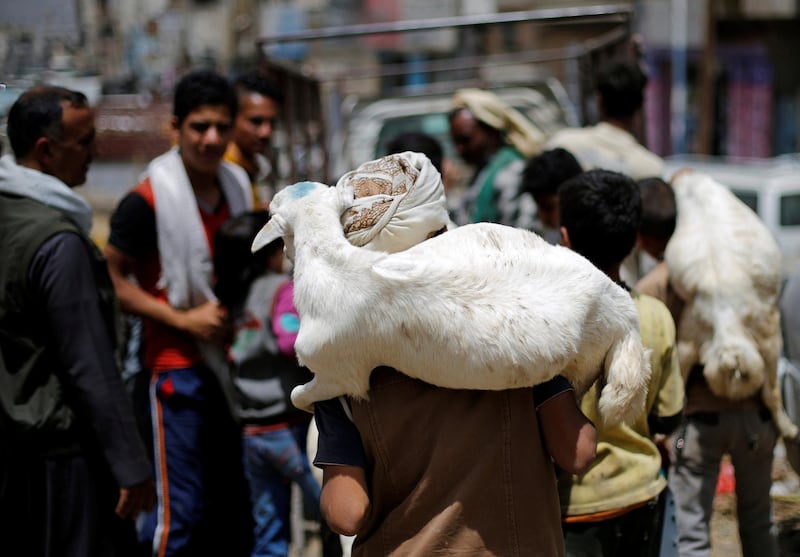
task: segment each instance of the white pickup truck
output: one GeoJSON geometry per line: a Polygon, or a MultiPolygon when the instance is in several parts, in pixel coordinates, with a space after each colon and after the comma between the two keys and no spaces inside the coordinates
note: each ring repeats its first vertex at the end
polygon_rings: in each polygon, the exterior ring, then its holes
{"type": "MultiPolygon", "coordinates": [[[[387,98],[356,104],[345,118],[345,131],[343,141],[339,143],[340,149],[334,158],[337,164],[336,173],[347,171],[362,163],[386,155],[386,146],[398,134],[412,131],[425,133],[434,137],[441,143],[446,157],[453,161],[457,159],[450,137],[448,115],[452,108],[451,102],[452,92],[387,98]]],[[[497,96],[524,114],[547,136],[565,126],[579,126],[575,109],[560,82],[554,78],[545,78],[521,86],[489,87],[497,96]]]]}

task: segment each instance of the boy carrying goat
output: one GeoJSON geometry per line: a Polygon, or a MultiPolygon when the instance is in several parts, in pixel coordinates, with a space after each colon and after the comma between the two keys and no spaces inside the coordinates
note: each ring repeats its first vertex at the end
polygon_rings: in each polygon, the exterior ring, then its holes
{"type": "MultiPolygon", "coordinates": [[[[307,182],[279,192],[271,206],[272,219],[253,244],[256,248],[277,235],[283,236],[295,265],[295,300],[302,325],[296,344],[298,356],[315,374],[314,381],[293,391],[295,405],[314,408],[321,439],[316,464],[324,468],[323,513],[339,532],[358,535],[356,551],[432,553],[454,544],[471,554],[563,553],[556,500],[550,480],[550,464],[536,432],[538,418],[529,386],[558,384],[561,373],[582,393],[602,374],[604,385],[598,407],[603,420],[615,424],[640,414],[650,373],[649,359],[641,344],[635,307],[629,295],[589,262],[565,248],[551,246],[531,233],[491,224],[471,225],[439,234],[449,226],[440,178],[424,156],[407,152],[368,163],[343,177],[335,188],[307,182]],[[542,527],[509,534],[507,517],[529,514],[542,527]],[[506,511],[487,516],[486,505],[506,511]],[[448,503],[460,502],[458,512],[448,503]],[[487,494],[485,485],[497,486],[487,494]]],[[[545,411],[569,403],[559,424],[573,434],[571,471],[583,471],[594,455],[593,428],[576,409],[570,393],[557,385],[553,393],[539,391],[541,425],[548,443],[545,411]],[[589,450],[582,450],[577,442],[588,439],[589,450]]]]}

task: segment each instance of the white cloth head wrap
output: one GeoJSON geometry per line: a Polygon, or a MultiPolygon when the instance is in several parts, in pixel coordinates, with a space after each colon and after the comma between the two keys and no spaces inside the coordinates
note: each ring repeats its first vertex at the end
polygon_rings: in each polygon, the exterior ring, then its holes
{"type": "Polygon", "coordinates": [[[452,105],[454,109],[467,108],[476,119],[491,127],[504,133],[507,141],[522,154],[527,158],[539,153],[545,141],[545,136],[537,127],[520,112],[489,91],[471,88],[457,90],[452,97],[452,105]]]}
{"type": "Polygon", "coordinates": [[[355,199],[353,205],[343,213],[341,219],[346,238],[355,246],[392,253],[402,251],[425,240],[433,233],[451,225],[447,210],[443,184],[439,173],[424,154],[409,152],[390,155],[365,163],[341,177],[335,187],[339,189],[349,189],[348,195],[355,199]]]}

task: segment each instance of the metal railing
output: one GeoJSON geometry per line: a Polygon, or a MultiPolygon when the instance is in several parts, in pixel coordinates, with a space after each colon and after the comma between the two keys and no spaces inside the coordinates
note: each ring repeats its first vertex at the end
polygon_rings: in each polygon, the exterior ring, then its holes
{"type": "MultiPolygon", "coordinates": [[[[333,136],[341,140],[342,113],[333,114],[330,106],[343,97],[341,90],[342,84],[358,80],[375,79],[381,80],[419,72],[440,77],[446,74],[454,75],[452,83],[465,82],[464,75],[476,85],[481,86],[478,72],[483,68],[521,64],[536,65],[553,62],[562,62],[570,66],[567,72],[573,81],[566,89],[579,101],[578,114],[587,114],[586,105],[593,89],[590,77],[601,60],[626,47],[631,34],[634,12],[633,4],[608,4],[604,5],[533,9],[524,11],[338,26],[265,36],[257,39],[260,68],[282,88],[286,100],[281,119],[284,134],[277,139],[272,168],[282,169],[277,180],[289,183],[301,180],[329,181],[328,169],[331,150],[328,144],[333,136]],[[309,71],[308,66],[272,58],[266,52],[269,46],[288,43],[333,40],[351,40],[378,35],[414,33],[447,29],[472,30],[522,24],[561,26],[597,26],[601,30],[595,35],[576,40],[565,46],[480,54],[469,52],[443,58],[418,61],[413,64],[393,63],[370,67],[354,65],[336,70],[324,67],[309,71]]],[[[447,90],[448,80],[437,79],[427,90],[447,90]]]]}

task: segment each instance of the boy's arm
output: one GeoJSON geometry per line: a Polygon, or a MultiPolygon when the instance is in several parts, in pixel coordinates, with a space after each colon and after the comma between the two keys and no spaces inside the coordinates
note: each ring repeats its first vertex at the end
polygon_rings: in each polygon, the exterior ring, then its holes
{"type": "Polygon", "coordinates": [[[157,249],[157,238],[155,230],[155,213],[140,194],[132,192],[123,198],[111,218],[110,227],[110,235],[104,249],[104,255],[107,261],[108,269],[121,309],[126,312],[144,317],[185,332],[196,338],[207,341],[218,338],[226,332],[225,325],[226,317],[224,309],[215,302],[210,302],[186,311],[181,311],[158,299],[143,289],[131,279],[139,261],[140,254],[150,249],[157,249]]]}
{"type": "Polygon", "coordinates": [[[368,512],[370,504],[364,469],[356,466],[334,465],[328,465],[323,468],[323,483],[320,500],[321,515],[332,530],[337,533],[348,536],[352,536],[357,534],[368,512]]]}
{"type": "Polygon", "coordinates": [[[534,387],[534,396],[539,424],[546,448],[554,461],[560,468],[572,474],[579,475],[586,471],[596,457],[597,432],[595,426],[582,412],[575,399],[573,389],[565,378],[558,376],[550,381],[534,387]]]}
{"type": "Polygon", "coordinates": [[[185,311],[179,310],[153,296],[134,283],[130,278],[136,259],[107,243],[104,250],[110,277],[120,304],[120,308],[125,312],[151,319],[173,328],[183,331],[200,340],[209,341],[221,338],[225,334],[227,316],[225,310],[215,302],[209,302],[185,311]]]}
{"type": "Polygon", "coordinates": [[[314,418],[319,433],[317,452],[313,465],[323,469],[323,483],[320,501],[321,514],[333,532],[345,535],[356,535],[368,513],[370,502],[366,478],[366,457],[358,430],[350,417],[346,399],[340,398],[317,402],[314,406],[314,418]]]}

